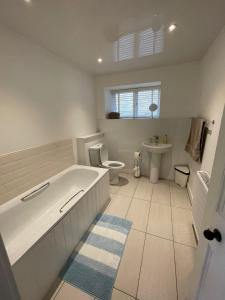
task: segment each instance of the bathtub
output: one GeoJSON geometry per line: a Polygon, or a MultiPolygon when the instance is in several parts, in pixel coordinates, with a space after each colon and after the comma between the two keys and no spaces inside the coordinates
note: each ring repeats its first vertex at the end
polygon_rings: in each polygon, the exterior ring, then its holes
{"type": "Polygon", "coordinates": [[[40,300],[46,297],[56,281],[62,268],[73,250],[96,216],[103,208],[109,200],[109,177],[107,169],[89,167],[85,166],[74,165],[37,186],[13,199],[0,207],[0,229],[22,300],[40,300]]]}

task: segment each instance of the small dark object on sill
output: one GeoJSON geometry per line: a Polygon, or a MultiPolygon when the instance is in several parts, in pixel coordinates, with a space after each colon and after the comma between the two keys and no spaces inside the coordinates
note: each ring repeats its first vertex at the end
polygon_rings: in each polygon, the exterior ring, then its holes
{"type": "Polygon", "coordinates": [[[110,119],[120,119],[120,113],[118,112],[110,112],[109,114],[108,112],[107,118],[110,119]]]}

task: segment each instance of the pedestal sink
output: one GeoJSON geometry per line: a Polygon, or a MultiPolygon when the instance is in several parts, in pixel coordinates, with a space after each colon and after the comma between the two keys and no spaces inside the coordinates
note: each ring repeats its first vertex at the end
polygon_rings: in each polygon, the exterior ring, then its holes
{"type": "Polygon", "coordinates": [[[172,148],[172,144],[165,144],[155,143],[143,142],[142,146],[143,146],[145,150],[149,153],[150,159],[150,182],[153,183],[157,183],[159,176],[160,165],[162,153],[163,154],[167,152],[172,148]]]}

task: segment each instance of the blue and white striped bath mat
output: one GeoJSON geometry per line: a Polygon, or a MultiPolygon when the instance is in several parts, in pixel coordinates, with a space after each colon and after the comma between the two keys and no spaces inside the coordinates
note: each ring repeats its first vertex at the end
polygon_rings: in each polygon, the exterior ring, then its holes
{"type": "Polygon", "coordinates": [[[104,214],[102,215],[98,215],[96,219],[85,236],[82,239],[71,258],[70,258],[68,267],[63,275],[63,280],[72,285],[77,287],[95,297],[102,300],[107,300],[111,299],[112,292],[117,272],[128,234],[132,224],[130,221],[113,216],[104,214]]]}

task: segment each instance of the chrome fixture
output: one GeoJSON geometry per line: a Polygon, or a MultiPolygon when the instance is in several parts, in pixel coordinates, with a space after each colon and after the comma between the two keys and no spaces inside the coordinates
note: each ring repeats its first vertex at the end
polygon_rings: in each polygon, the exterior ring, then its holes
{"type": "Polygon", "coordinates": [[[80,193],[85,191],[83,190],[84,189],[80,190],[74,195],[61,207],[59,211],[60,211],[61,214],[63,212],[63,208],[75,197],[80,193]]]}
{"type": "Polygon", "coordinates": [[[46,189],[50,184],[50,182],[48,182],[46,183],[40,187],[30,193],[22,198],[21,197],[21,201],[27,202],[25,201],[27,201],[34,196],[39,193],[46,189]]]}

